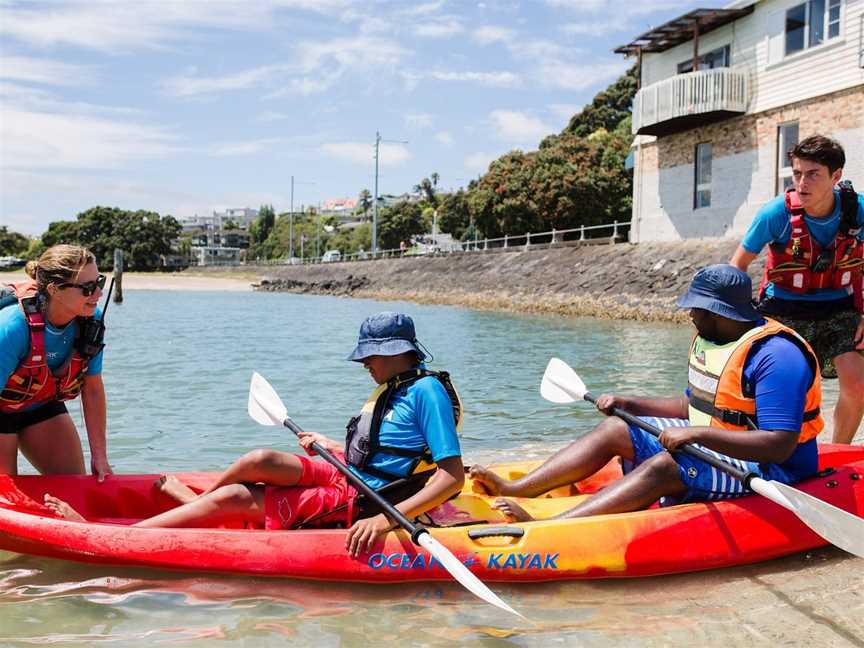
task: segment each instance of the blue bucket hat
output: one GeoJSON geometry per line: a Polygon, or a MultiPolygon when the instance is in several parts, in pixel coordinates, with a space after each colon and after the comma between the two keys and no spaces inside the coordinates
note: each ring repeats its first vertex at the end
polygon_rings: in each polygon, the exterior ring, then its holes
{"type": "Polygon", "coordinates": [[[360,326],[358,344],[346,360],[361,362],[366,358],[374,355],[389,356],[397,355],[407,352],[415,352],[421,361],[426,358],[426,354],[418,347],[413,320],[408,315],[391,312],[382,312],[366,318],[360,326]]]}
{"type": "Polygon", "coordinates": [[[677,304],[680,308],[694,308],[703,309],[732,320],[749,322],[761,319],[752,302],[752,284],[748,275],[739,269],[727,264],[716,264],[701,269],[694,276],[686,293],[678,299],[677,304]]]}

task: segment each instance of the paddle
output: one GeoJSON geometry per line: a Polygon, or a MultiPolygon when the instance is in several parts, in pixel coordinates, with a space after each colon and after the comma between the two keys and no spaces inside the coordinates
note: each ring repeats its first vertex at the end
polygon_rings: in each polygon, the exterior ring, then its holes
{"type": "MultiPolygon", "coordinates": [[[[701,460],[741,481],[746,487],[794,513],[809,527],[827,541],[859,557],[864,557],[864,520],[831,504],[778,481],[761,479],[753,473],[742,470],[687,443],[678,450],[701,460]]],[[[557,358],[551,358],[541,381],[541,395],[547,400],[557,403],[569,403],[582,399],[596,404],[596,398],[587,389],[583,381],[568,364],[557,358]]],[[[613,414],[630,424],[635,425],[658,438],[662,431],[619,408],[613,408],[613,414]]]]}
{"type": "MultiPolygon", "coordinates": [[[[502,600],[484,584],[451,552],[434,538],[425,527],[413,523],[378,493],[370,487],[318,443],[313,443],[312,448],[316,453],[342,473],[355,488],[377,504],[389,518],[397,523],[409,533],[413,542],[427,550],[464,587],[483,600],[503,610],[524,618],[502,600]]],[[[303,430],[288,416],[286,408],[272,386],[258,373],[254,372],[251,380],[248,405],[248,413],[258,423],[269,426],[283,425],[299,436],[303,430]]]]}

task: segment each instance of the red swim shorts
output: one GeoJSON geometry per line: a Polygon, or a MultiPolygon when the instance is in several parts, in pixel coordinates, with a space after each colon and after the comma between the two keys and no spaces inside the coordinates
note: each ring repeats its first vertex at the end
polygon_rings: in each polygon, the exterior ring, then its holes
{"type": "MultiPolygon", "coordinates": [[[[304,468],[297,484],[289,487],[267,486],[265,490],[265,529],[290,529],[324,513],[334,511],[332,515],[325,515],[313,521],[311,526],[319,526],[336,522],[346,522],[357,512],[354,503],[358,493],[348,482],[345,476],[334,467],[322,460],[314,460],[302,455],[296,455],[304,468]],[[337,511],[334,510],[343,505],[347,507],[337,511]]],[[[335,457],[344,463],[344,456],[334,452],[335,457]]]]}

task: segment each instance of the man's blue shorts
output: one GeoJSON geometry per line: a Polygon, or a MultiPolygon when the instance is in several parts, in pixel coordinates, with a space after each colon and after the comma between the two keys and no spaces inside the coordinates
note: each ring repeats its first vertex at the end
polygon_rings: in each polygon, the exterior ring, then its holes
{"type": "MultiPolygon", "coordinates": [[[[696,501],[729,499],[751,494],[740,481],[704,462],[687,454],[677,452],[672,455],[678,465],[680,480],[688,490],[681,496],[662,498],[660,503],[665,506],[682,503],[696,501]]],[[[746,472],[753,472],[758,476],[766,480],[774,480],[787,484],[794,484],[801,479],[776,464],[751,462],[730,457],[694,443],[694,446],[746,472]]],[[[623,461],[625,474],[633,470],[649,458],[665,450],[656,437],[634,425],[630,425],[629,429],[634,455],[634,461],[623,461]]],[[[685,427],[689,425],[689,421],[685,419],[650,417],[638,417],[643,421],[661,429],[669,427],[685,427]]]]}

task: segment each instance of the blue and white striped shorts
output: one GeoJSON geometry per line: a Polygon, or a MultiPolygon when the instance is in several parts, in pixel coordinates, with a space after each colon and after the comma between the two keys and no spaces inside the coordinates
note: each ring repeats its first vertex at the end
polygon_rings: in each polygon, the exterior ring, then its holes
{"type": "MultiPolygon", "coordinates": [[[[682,496],[673,498],[668,497],[661,499],[661,505],[669,505],[693,501],[718,500],[740,497],[751,493],[741,482],[722,471],[698,459],[683,453],[672,453],[679,467],[679,476],[687,491],[682,496]]],[[[752,462],[736,459],[694,443],[695,447],[746,472],[753,472],[761,478],[791,484],[799,480],[795,475],[775,464],[752,462]]],[[[649,458],[665,450],[656,437],[634,425],[630,425],[629,430],[634,453],[634,462],[624,461],[624,473],[630,472],[649,458]]],[[[689,421],[685,419],[650,417],[638,417],[643,421],[661,429],[669,427],[685,427],[689,425],[689,421]]]]}

